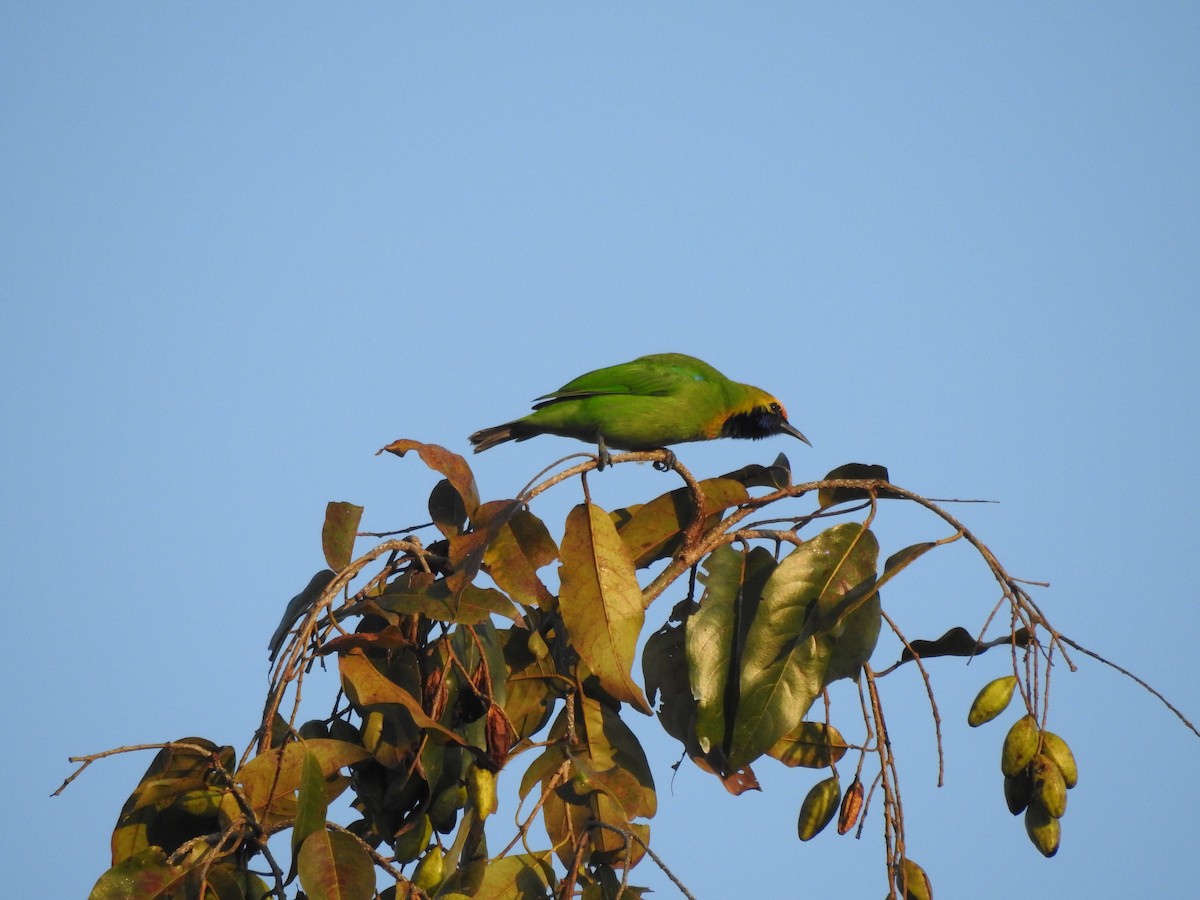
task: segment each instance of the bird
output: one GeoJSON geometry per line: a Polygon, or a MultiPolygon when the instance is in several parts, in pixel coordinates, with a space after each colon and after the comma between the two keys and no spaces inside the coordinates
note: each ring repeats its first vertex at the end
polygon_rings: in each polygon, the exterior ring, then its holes
{"type": "Polygon", "coordinates": [[[609,460],[608,448],[636,451],[665,449],[669,445],[728,437],[758,439],[777,434],[788,434],[811,446],[811,442],[789,422],[785,408],[775,397],[760,388],[732,381],[710,365],[694,357],[677,353],[645,355],[629,362],[591,371],[536,399],[528,416],[478,431],[468,436],[476,454],[507,441],[523,441],[543,433],[568,437],[597,444],[602,468],[609,460]]]}

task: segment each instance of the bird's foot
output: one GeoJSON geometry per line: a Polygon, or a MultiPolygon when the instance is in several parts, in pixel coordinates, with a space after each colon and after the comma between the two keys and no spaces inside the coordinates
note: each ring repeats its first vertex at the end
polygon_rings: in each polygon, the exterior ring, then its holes
{"type": "Polygon", "coordinates": [[[666,472],[671,470],[675,467],[677,460],[676,456],[673,451],[666,448],[662,448],[658,451],[663,454],[662,458],[653,463],[653,468],[661,472],[666,472]]]}
{"type": "Polygon", "coordinates": [[[602,471],[612,463],[611,455],[602,438],[598,441],[597,456],[597,472],[602,471]]]}

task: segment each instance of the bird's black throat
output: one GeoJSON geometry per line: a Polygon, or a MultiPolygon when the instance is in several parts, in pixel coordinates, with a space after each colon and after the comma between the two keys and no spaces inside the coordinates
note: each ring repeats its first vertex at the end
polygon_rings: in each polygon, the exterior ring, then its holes
{"type": "Polygon", "coordinates": [[[737,413],[728,417],[722,425],[720,437],[757,440],[780,433],[785,420],[782,414],[767,407],[757,407],[746,412],[737,413]]]}

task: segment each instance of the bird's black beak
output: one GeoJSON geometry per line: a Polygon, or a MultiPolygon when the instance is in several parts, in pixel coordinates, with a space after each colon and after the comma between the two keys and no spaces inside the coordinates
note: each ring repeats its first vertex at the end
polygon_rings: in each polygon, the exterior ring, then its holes
{"type": "Polygon", "coordinates": [[[780,424],[780,431],[790,435],[799,439],[811,447],[811,442],[797,429],[784,419],[780,424]]]}

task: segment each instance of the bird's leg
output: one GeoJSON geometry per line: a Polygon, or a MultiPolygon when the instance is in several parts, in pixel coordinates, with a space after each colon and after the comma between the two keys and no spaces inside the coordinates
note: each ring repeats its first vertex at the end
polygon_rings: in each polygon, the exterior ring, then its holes
{"type": "Polygon", "coordinates": [[[606,446],[603,435],[598,435],[598,451],[597,455],[598,459],[597,471],[601,471],[611,464],[611,455],[606,446]]]}
{"type": "Polygon", "coordinates": [[[653,468],[661,472],[666,472],[672,470],[675,466],[677,459],[673,451],[666,448],[660,448],[659,452],[663,454],[663,458],[652,463],[653,468]]]}

